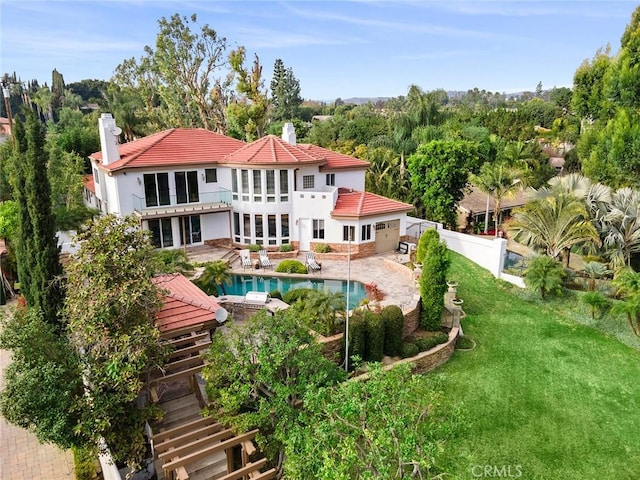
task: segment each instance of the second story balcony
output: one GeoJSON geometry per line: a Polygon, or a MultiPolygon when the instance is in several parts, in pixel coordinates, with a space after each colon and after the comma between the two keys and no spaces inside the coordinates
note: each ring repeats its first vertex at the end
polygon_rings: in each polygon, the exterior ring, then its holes
{"type": "Polygon", "coordinates": [[[133,194],[133,208],[136,213],[144,218],[151,218],[164,217],[178,215],[187,215],[195,213],[209,213],[228,210],[231,208],[231,191],[223,189],[213,192],[200,192],[192,196],[163,194],[150,196],[146,198],[133,194]]]}

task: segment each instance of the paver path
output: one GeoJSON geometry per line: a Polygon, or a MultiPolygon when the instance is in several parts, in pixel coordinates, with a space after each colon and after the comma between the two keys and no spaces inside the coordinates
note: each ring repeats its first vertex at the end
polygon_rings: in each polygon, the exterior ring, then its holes
{"type": "MultiPolygon", "coordinates": [[[[40,444],[35,435],[23,429],[9,424],[4,418],[0,416],[0,479],[23,480],[71,480],[75,478],[73,458],[71,451],[64,451],[50,444],[40,444]]],[[[3,386],[2,372],[10,362],[10,352],[0,350],[0,390],[3,386]]]]}

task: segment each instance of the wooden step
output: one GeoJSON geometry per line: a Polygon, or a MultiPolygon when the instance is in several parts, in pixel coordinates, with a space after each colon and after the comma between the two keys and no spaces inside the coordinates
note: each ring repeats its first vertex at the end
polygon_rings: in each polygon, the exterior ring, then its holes
{"type": "Polygon", "coordinates": [[[211,445],[216,444],[233,437],[234,433],[230,429],[226,429],[217,432],[217,433],[190,442],[162,453],[157,457],[164,461],[169,461],[169,459],[180,457],[184,457],[211,445]]]}
{"type": "Polygon", "coordinates": [[[205,341],[207,342],[202,342],[186,347],[175,350],[169,354],[169,360],[182,357],[190,356],[195,353],[199,353],[204,350],[208,349],[211,344],[211,341],[205,341]]]}
{"type": "Polygon", "coordinates": [[[245,466],[223,476],[218,478],[218,480],[236,480],[240,479],[246,475],[253,472],[257,472],[266,464],[267,460],[263,458],[255,462],[249,463],[245,466]]]}
{"type": "Polygon", "coordinates": [[[153,434],[151,438],[155,443],[159,443],[167,439],[187,433],[193,429],[201,428],[201,427],[212,424],[217,423],[213,417],[201,417],[173,428],[161,430],[153,434]]]}
{"type": "Polygon", "coordinates": [[[168,344],[174,349],[184,348],[185,345],[189,345],[194,343],[206,341],[208,338],[208,332],[202,332],[204,333],[195,334],[181,338],[173,339],[167,341],[168,344]]]}
{"type": "Polygon", "coordinates": [[[227,462],[225,452],[221,452],[210,456],[198,462],[195,462],[189,465],[186,469],[189,476],[189,480],[211,480],[227,474],[227,462]]]}
{"type": "Polygon", "coordinates": [[[169,438],[159,443],[155,443],[154,448],[157,453],[162,453],[171,448],[175,448],[183,444],[185,444],[197,439],[205,437],[218,432],[223,429],[222,425],[218,423],[214,423],[190,431],[181,435],[169,438]]]}

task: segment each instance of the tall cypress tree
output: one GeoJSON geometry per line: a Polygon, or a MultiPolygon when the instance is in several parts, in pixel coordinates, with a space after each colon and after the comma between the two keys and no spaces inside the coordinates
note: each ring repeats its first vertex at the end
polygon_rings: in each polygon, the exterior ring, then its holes
{"type": "Polygon", "coordinates": [[[302,103],[302,99],[300,95],[300,83],[294,75],[292,68],[285,69],[284,64],[280,58],[275,60],[273,78],[271,82],[272,102],[274,109],[273,118],[277,120],[292,120],[296,115],[299,107],[302,103]]]}
{"type": "Polygon", "coordinates": [[[62,269],[59,259],[59,249],[57,242],[55,219],[52,213],[47,167],[48,156],[45,147],[45,130],[32,111],[26,113],[26,124],[16,123],[17,152],[16,157],[16,199],[19,205],[20,224],[17,254],[18,269],[22,290],[28,305],[40,309],[46,321],[54,324],[58,323],[57,314],[62,302],[62,291],[60,280],[62,269]]]}

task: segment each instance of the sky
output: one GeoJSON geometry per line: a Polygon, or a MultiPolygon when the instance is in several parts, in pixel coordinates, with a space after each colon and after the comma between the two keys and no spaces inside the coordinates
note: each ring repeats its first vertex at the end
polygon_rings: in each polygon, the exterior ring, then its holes
{"type": "Polygon", "coordinates": [[[255,52],[260,59],[267,87],[272,77],[274,61],[279,57],[298,79],[304,99],[330,101],[355,97],[392,97],[406,94],[412,83],[427,91],[441,88],[449,91],[477,88],[495,92],[534,91],[539,81],[545,89],[571,86],[574,72],[583,60],[592,58],[598,49],[610,44],[613,53],[618,51],[621,37],[638,3],[631,1],[457,1],[453,0],[339,1],[244,1],[64,0],[0,0],[0,73],[15,72],[24,81],[32,79],[51,85],[51,72],[54,68],[64,75],[66,84],[85,79],[110,80],[117,66],[125,59],[143,56],[145,45],[154,46],[158,30],[158,20],[176,13],[188,17],[196,13],[199,25],[207,24],[227,40],[230,47],[245,46],[250,60],[255,52]]]}

